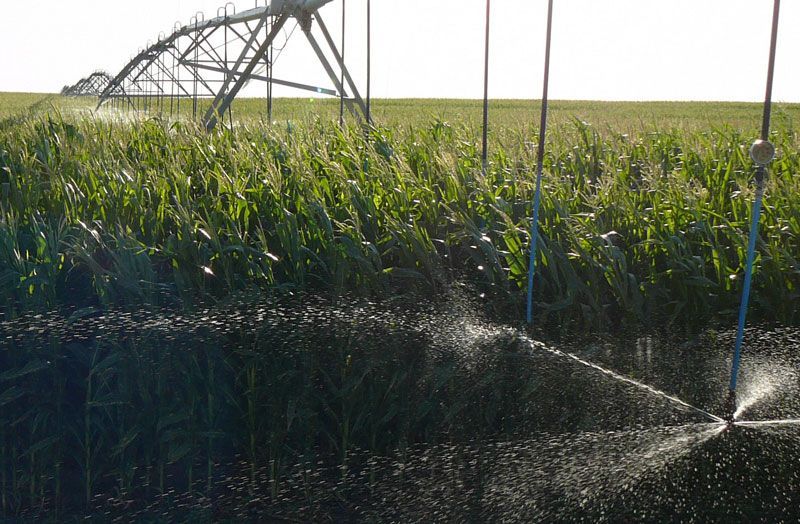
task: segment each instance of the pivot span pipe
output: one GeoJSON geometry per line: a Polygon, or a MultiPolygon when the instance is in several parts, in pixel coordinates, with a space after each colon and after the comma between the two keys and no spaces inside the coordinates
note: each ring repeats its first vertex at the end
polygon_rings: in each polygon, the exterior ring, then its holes
{"type": "MultiPolygon", "coordinates": [[[[192,117],[202,117],[207,130],[214,129],[227,113],[231,118],[231,104],[245,85],[253,79],[268,83],[268,114],[272,114],[272,84],[343,98],[346,107],[360,122],[367,109],[337,47],[327,30],[318,10],[335,0],[270,0],[262,6],[238,13],[228,4],[218,10],[215,18],[206,21],[200,12],[185,27],[177,23],[170,36],[159,35],[158,41],[139,51],[103,89],[97,108],[108,102],[118,106],[124,103],[134,109],[164,110],[166,96],[170,96],[170,109],[183,98],[192,100],[192,117]],[[294,18],[309,42],[334,89],[274,78],[276,37],[290,18],[294,18]],[[325,38],[322,46],[312,33],[312,25],[317,25],[325,38]],[[335,73],[330,60],[330,54],[339,66],[342,74],[335,73]],[[200,107],[200,98],[210,100],[209,107],[200,107]],[[256,67],[266,67],[266,76],[257,72],[256,67]],[[346,97],[345,84],[353,93],[353,97],[346,97]]],[[[285,43],[292,35],[293,31],[282,37],[285,43]]]]}

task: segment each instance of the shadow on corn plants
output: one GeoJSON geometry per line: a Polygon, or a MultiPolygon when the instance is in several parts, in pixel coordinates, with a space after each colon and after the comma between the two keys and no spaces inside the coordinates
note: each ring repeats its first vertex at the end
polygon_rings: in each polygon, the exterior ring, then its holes
{"type": "MultiPolygon", "coordinates": [[[[577,520],[659,519],[666,515],[693,516],[700,510],[721,521],[767,515],[784,519],[796,508],[800,474],[793,459],[800,447],[797,427],[725,428],[663,397],[544,349],[513,328],[486,320],[476,305],[454,291],[438,304],[413,296],[381,302],[298,293],[253,299],[244,297],[192,312],[157,309],[134,311],[77,310],[68,316],[57,314],[26,315],[0,324],[0,498],[4,517],[26,521],[75,519],[168,521],[270,520],[332,521],[577,520]]],[[[563,342],[562,349],[668,391],[704,409],[722,412],[733,332],[708,332],[693,342],[646,335],[563,342]]],[[[748,364],[742,375],[740,410],[751,420],[800,417],[797,329],[748,330],[748,364]]]]}
{"type": "Polygon", "coordinates": [[[147,515],[151,508],[136,503],[170,498],[175,492],[190,497],[220,496],[218,483],[227,475],[245,475],[249,480],[238,488],[267,497],[271,510],[300,511],[305,517],[356,511],[351,491],[366,488],[346,481],[354,472],[365,471],[368,461],[422,444],[479,441],[500,434],[530,431],[558,419],[533,413],[559,409],[543,402],[532,412],[529,401],[539,388],[525,360],[522,346],[511,329],[492,326],[478,319],[462,299],[462,306],[426,306],[408,299],[378,305],[364,300],[340,299],[334,302],[315,295],[296,294],[259,300],[245,299],[189,313],[162,310],[116,311],[78,310],[68,316],[56,314],[28,315],[0,324],[0,428],[0,485],[3,515],[56,518],[81,510],[101,517],[109,499],[134,504],[120,507],[147,515]],[[306,479],[304,498],[296,499],[298,464],[331,484],[328,492],[306,479]]]}

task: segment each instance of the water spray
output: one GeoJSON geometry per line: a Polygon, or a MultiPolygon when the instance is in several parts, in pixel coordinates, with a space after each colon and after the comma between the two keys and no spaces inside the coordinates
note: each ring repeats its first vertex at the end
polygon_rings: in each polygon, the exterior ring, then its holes
{"type": "Polygon", "coordinates": [[[739,312],[738,323],[732,366],[726,416],[729,423],[733,422],[736,403],[736,391],[742,344],[751,288],[757,236],[764,193],[764,184],[767,173],[767,166],[775,158],[775,147],[769,140],[772,92],[780,6],[780,0],[774,0],[770,49],[766,91],[764,104],[761,137],[753,143],[750,149],[750,156],[757,167],[755,176],[756,186],[755,199],[752,210],[752,220],[750,229],[744,283],[739,312]]]}

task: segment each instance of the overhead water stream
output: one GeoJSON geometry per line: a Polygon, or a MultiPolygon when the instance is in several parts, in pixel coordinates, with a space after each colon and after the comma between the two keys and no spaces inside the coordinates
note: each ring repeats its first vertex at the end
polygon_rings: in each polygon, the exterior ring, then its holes
{"type": "Polygon", "coordinates": [[[657,389],[651,386],[625,376],[583,359],[574,354],[562,351],[533,340],[525,338],[533,350],[544,350],[556,355],[571,359],[581,364],[606,375],[612,378],[634,386],[652,394],[662,397],[682,407],[698,413],[714,422],[721,423],[725,423],[724,419],[705,411],[663,391],[657,389]]]}

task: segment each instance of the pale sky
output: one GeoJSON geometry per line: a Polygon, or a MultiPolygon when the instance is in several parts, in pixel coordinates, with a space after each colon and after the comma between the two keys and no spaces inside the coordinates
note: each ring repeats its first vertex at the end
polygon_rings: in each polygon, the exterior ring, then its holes
{"type": "MultiPolygon", "coordinates": [[[[625,100],[714,100],[753,101],[763,100],[772,8],[772,0],[555,0],[550,93],[554,99],[625,100]]],[[[224,0],[0,0],[0,91],[56,92],[99,68],[116,74],[128,59],[162,31],[170,32],[176,20],[186,24],[194,13],[203,10],[210,19],[224,0]]],[[[484,0],[373,0],[373,97],[482,98],[484,0]]],[[[496,0],[492,3],[490,89],[491,98],[540,98],[547,0],[496,0]]],[[[800,102],[800,0],[783,0],[773,98],[780,102],[800,102]]],[[[274,68],[276,77],[331,87],[299,30],[274,68]]],[[[365,0],[348,0],[347,64],[363,83],[365,62],[365,0]]],[[[337,34],[340,24],[341,0],[336,0],[321,11],[331,31],[337,34]]],[[[276,87],[276,96],[309,96],[306,92],[276,87]]],[[[254,7],[255,0],[234,1],[240,11],[254,7]]],[[[261,95],[260,87],[250,87],[246,94],[261,95]]]]}

